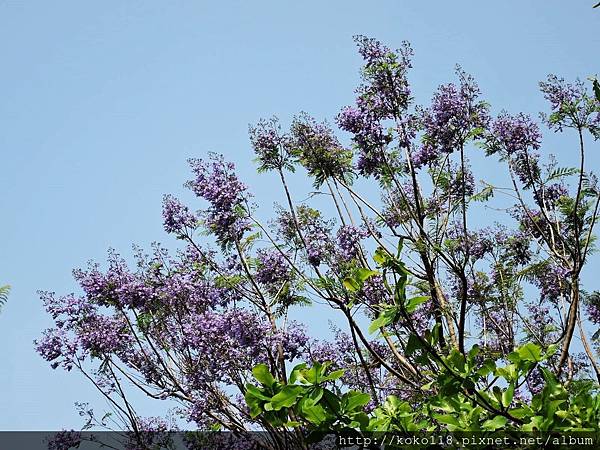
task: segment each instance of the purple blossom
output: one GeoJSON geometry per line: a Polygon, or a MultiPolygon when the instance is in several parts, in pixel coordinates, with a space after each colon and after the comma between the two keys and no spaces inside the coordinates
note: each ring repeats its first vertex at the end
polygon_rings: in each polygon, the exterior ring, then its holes
{"type": "Polygon", "coordinates": [[[448,250],[462,257],[468,255],[474,260],[478,260],[482,258],[493,250],[493,243],[489,237],[490,230],[486,229],[478,231],[467,231],[466,236],[461,223],[455,222],[448,226],[447,233],[448,240],[446,243],[448,250]]]}
{"type": "Polygon", "coordinates": [[[196,178],[186,184],[197,196],[207,201],[210,205],[204,218],[205,225],[217,236],[218,241],[225,245],[240,239],[244,233],[250,229],[250,223],[246,210],[245,203],[249,196],[246,186],[239,181],[234,171],[236,167],[231,163],[225,162],[223,157],[213,154],[209,161],[197,159],[190,159],[189,161],[196,178]]]}
{"type": "Polygon", "coordinates": [[[383,275],[376,275],[371,277],[370,277],[363,283],[361,291],[361,296],[366,304],[373,306],[392,303],[394,297],[389,293],[384,284],[383,275]]]}
{"type": "Polygon", "coordinates": [[[305,112],[294,118],[291,128],[291,145],[298,160],[307,171],[310,176],[315,178],[315,187],[320,186],[328,178],[345,178],[351,167],[351,153],[342,146],[330,127],[326,122],[319,123],[305,112]]]}
{"type": "Polygon", "coordinates": [[[412,161],[413,166],[417,169],[421,168],[427,165],[430,165],[439,158],[440,154],[439,150],[435,146],[428,142],[425,142],[420,148],[411,155],[412,161]]]}
{"type": "Polygon", "coordinates": [[[587,305],[587,310],[589,319],[594,323],[596,324],[600,324],[600,302],[595,302],[587,305]]]}
{"type": "Polygon", "coordinates": [[[254,151],[260,164],[260,170],[282,169],[285,167],[290,168],[290,153],[291,145],[290,138],[286,134],[282,133],[278,119],[274,117],[269,120],[262,119],[254,126],[249,127],[250,140],[254,151]]]}
{"type": "Polygon", "coordinates": [[[525,152],[532,150],[539,150],[541,143],[542,136],[538,126],[530,117],[522,113],[515,116],[511,116],[506,112],[502,112],[493,122],[491,130],[491,135],[488,140],[489,152],[491,154],[500,151],[504,152],[509,155],[525,152]]]}
{"type": "Polygon", "coordinates": [[[568,83],[562,78],[550,74],[545,82],[540,82],[540,88],[546,100],[550,103],[551,111],[550,115],[542,114],[542,117],[551,130],[562,132],[564,128],[585,128],[589,129],[596,139],[600,136],[600,104],[594,96],[588,95],[587,90],[583,82],[578,79],[573,83],[568,83]]]}
{"type": "Polygon", "coordinates": [[[540,295],[542,300],[548,299],[546,300],[557,301],[562,296],[569,296],[569,277],[570,271],[563,267],[550,263],[538,271],[535,279],[535,283],[540,290],[540,295]]]}
{"type": "Polygon", "coordinates": [[[278,250],[263,250],[258,251],[257,259],[258,261],[258,267],[255,276],[257,282],[274,288],[276,292],[285,283],[291,280],[290,266],[285,257],[278,250]]]}
{"type": "Polygon", "coordinates": [[[75,448],[79,448],[82,438],[81,432],[63,430],[63,431],[57,433],[48,441],[47,446],[47,450],[69,450],[75,448]]]}
{"type": "Polygon", "coordinates": [[[198,220],[189,210],[186,206],[182,204],[174,197],[170,195],[165,195],[163,199],[163,210],[164,228],[167,233],[185,234],[188,229],[194,229],[198,221],[198,220]]]}
{"type": "Polygon", "coordinates": [[[569,193],[567,188],[564,184],[560,183],[555,183],[545,186],[541,186],[534,194],[534,198],[539,207],[546,209],[550,209],[556,205],[558,200],[563,197],[567,197],[569,193]]]}
{"type": "Polygon", "coordinates": [[[379,176],[382,168],[388,164],[389,154],[386,158],[385,150],[385,146],[392,141],[392,136],[385,132],[383,127],[378,119],[372,114],[366,111],[362,101],[357,100],[358,108],[348,106],[342,109],[342,110],[335,120],[340,128],[353,134],[353,139],[359,151],[356,168],[360,174],[367,177],[372,175],[379,176]]]}
{"type": "Polygon", "coordinates": [[[407,77],[407,72],[412,66],[411,61],[413,52],[408,42],[404,42],[400,49],[392,51],[377,40],[361,36],[356,36],[355,40],[359,48],[359,52],[365,61],[362,71],[363,84],[358,88],[359,98],[363,101],[365,106],[364,110],[373,114],[378,119],[386,119],[399,118],[407,108],[411,100],[411,92],[407,77]]]}
{"type": "MultiPolygon", "coordinates": [[[[480,92],[479,88],[473,79],[459,68],[457,72],[461,85],[449,84],[440,86],[433,98],[431,107],[423,112],[423,123],[426,135],[425,142],[440,152],[451,153],[460,149],[463,144],[471,137],[478,138],[481,133],[476,131],[485,129],[489,122],[488,108],[486,104],[478,99],[480,92]]],[[[434,150],[427,150],[430,154],[434,150]]]]}
{"type": "Polygon", "coordinates": [[[46,361],[51,362],[51,367],[55,370],[58,366],[62,366],[65,370],[70,371],[73,367],[76,360],[77,348],[77,342],[73,340],[65,330],[61,328],[51,328],[45,330],[39,340],[34,341],[35,349],[46,361]]]}
{"type": "Polygon", "coordinates": [[[405,115],[411,100],[411,91],[406,75],[411,66],[412,50],[406,41],[400,50],[392,51],[376,40],[356,35],[355,40],[365,61],[362,73],[363,82],[357,90],[358,96],[355,107],[344,107],[336,119],[339,127],[353,134],[353,139],[359,151],[356,169],[364,176],[380,177],[384,172],[397,165],[393,155],[386,152],[385,146],[392,141],[392,135],[385,130],[382,121],[394,119],[398,128],[398,136],[402,146],[408,146],[410,138],[414,137],[414,118],[405,115]]]}
{"type": "Polygon", "coordinates": [[[320,212],[305,205],[302,205],[297,208],[296,215],[297,225],[289,211],[281,211],[276,223],[278,230],[278,234],[287,242],[299,247],[305,245],[306,254],[306,258],[309,264],[313,266],[318,266],[324,261],[329,259],[333,253],[334,244],[329,232],[332,227],[332,223],[323,219],[320,212]],[[297,227],[303,238],[301,240],[297,227]]]}
{"type": "Polygon", "coordinates": [[[78,336],[81,347],[85,350],[90,352],[93,356],[113,353],[132,345],[132,337],[126,330],[127,326],[125,320],[121,317],[111,317],[95,314],[85,318],[78,331],[78,336]]]}
{"type": "Polygon", "coordinates": [[[356,258],[359,254],[361,248],[360,245],[361,240],[362,240],[369,236],[369,231],[362,227],[358,227],[351,225],[344,225],[338,229],[336,236],[337,249],[341,260],[346,262],[356,258]]]}

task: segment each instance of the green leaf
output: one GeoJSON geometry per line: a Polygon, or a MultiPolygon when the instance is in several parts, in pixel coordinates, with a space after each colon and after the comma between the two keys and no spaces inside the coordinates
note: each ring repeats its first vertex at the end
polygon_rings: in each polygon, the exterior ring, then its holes
{"type": "Polygon", "coordinates": [[[508,422],[507,418],[503,416],[496,416],[492,419],[486,420],[483,424],[482,426],[484,430],[490,431],[494,431],[505,427],[508,422]]]}
{"type": "Polygon", "coordinates": [[[271,397],[267,396],[259,389],[255,386],[247,383],[246,388],[246,397],[254,397],[254,398],[266,401],[270,401],[271,397]]]}
{"type": "Polygon", "coordinates": [[[371,324],[368,329],[369,333],[373,333],[377,330],[390,324],[394,322],[396,315],[397,311],[392,308],[388,308],[381,313],[371,324]]]}
{"type": "Polygon", "coordinates": [[[4,285],[6,286],[0,286],[0,311],[8,299],[8,296],[10,292],[11,287],[8,285],[4,285]]]}
{"type": "Polygon", "coordinates": [[[288,408],[295,404],[298,397],[303,393],[304,389],[302,386],[293,385],[285,385],[281,391],[271,398],[272,409],[276,411],[282,408],[288,408]]]}
{"type": "Polygon", "coordinates": [[[489,359],[486,359],[482,364],[482,366],[477,370],[477,374],[478,374],[483,377],[485,377],[496,370],[496,365],[494,361],[489,359]]]}
{"type": "Polygon", "coordinates": [[[333,371],[323,378],[323,381],[333,381],[338,379],[342,377],[346,371],[346,369],[338,369],[340,370],[333,371]]]}
{"type": "Polygon", "coordinates": [[[344,395],[343,401],[345,401],[345,411],[352,411],[356,409],[360,408],[367,404],[371,399],[370,395],[356,391],[350,391],[344,395]]]}
{"type": "Polygon", "coordinates": [[[373,258],[376,264],[380,265],[378,266],[383,266],[385,262],[387,259],[387,253],[382,247],[378,247],[374,253],[373,258]]]}
{"type": "Polygon", "coordinates": [[[407,312],[411,313],[415,311],[419,305],[428,301],[430,297],[428,296],[418,296],[412,298],[408,300],[405,307],[407,311],[407,312]]]}
{"type": "Polygon", "coordinates": [[[457,418],[451,415],[445,414],[446,415],[438,414],[433,414],[433,417],[439,422],[459,428],[461,427],[461,425],[457,418]]]}
{"type": "Polygon", "coordinates": [[[397,258],[399,258],[401,257],[402,249],[403,251],[404,238],[400,238],[398,241],[397,250],[397,258]]]}
{"type": "Polygon", "coordinates": [[[556,352],[558,350],[559,346],[558,344],[552,344],[547,347],[544,357],[544,359],[548,359],[553,356],[556,352]]]}
{"type": "Polygon", "coordinates": [[[304,418],[314,424],[318,426],[322,423],[327,419],[327,414],[322,406],[314,404],[314,401],[308,398],[303,398],[300,402],[299,407],[299,411],[304,418]]]}
{"type": "Polygon", "coordinates": [[[360,268],[356,270],[355,280],[360,281],[361,285],[363,283],[369,278],[373,276],[379,275],[379,272],[374,270],[370,270],[365,268],[360,268]]]}
{"type": "Polygon", "coordinates": [[[294,384],[298,381],[302,382],[306,382],[306,380],[302,374],[302,370],[306,369],[307,365],[306,363],[303,363],[296,365],[292,370],[290,374],[289,381],[290,384],[294,384]]]}
{"type": "Polygon", "coordinates": [[[411,356],[415,351],[423,348],[423,344],[414,334],[410,334],[409,338],[407,343],[405,352],[407,356],[411,356]]]}
{"type": "Polygon", "coordinates": [[[517,349],[517,353],[518,353],[521,359],[525,361],[538,362],[542,361],[541,348],[537,345],[532,343],[528,343],[517,349]]]}
{"type": "Polygon", "coordinates": [[[361,286],[352,278],[348,277],[343,280],[343,286],[350,292],[355,292],[359,290],[361,286]]]}
{"type": "MultiPolygon", "coordinates": [[[[600,84],[598,80],[596,79],[594,80],[593,81],[593,88],[595,96],[598,102],[600,102],[600,84]]],[[[598,4],[593,7],[597,7],[600,6],[600,3],[598,3],[598,4]]]]}
{"type": "Polygon", "coordinates": [[[271,387],[275,383],[275,379],[271,374],[268,367],[264,364],[258,364],[251,370],[254,376],[259,382],[265,386],[271,387]]]}
{"type": "Polygon", "coordinates": [[[515,385],[511,383],[503,393],[502,396],[502,403],[504,407],[508,408],[510,405],[512,401],[514,395],[515,385]]]}

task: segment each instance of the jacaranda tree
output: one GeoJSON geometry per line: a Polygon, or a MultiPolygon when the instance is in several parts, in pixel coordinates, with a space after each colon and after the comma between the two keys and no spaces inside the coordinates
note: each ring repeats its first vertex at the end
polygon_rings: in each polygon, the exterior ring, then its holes
{"type": "MultiPolygon", "coordinates": [[[[95,265],[73,272],[83,294],[62,296],[43,292],[42,298],[55,323],[36,343],[37,351],[56,368],[78,371],[99,389],[113,407],[113,415],[135,432],[172,427],[163,419],[141,417],[129,399],[133,388],[156,400],[169,399],[179,405],[177,413],[200,430],[266,430],[268,437],[261,445],[272,448],[303,448],[326,432],[364,433],[378,431],[596,430],[600,421],[599,354],[600,294],[583,286],[581,274],[594,249],[594,231],[600,199],[597,179],[586,163],[586,146],[600,138],[600,93],[589,93],[582,81],[570,83],[552,74],[539,85],[550,109],[540,117],[548,131],[569,134],[574,142],[555,157],[544,151],[540,126],[528,115],[504,111],[493,115],[473,78],[458,67],[455,82],[439,86],[428,106],[416,106],[408,80],[412,51],[406,42],[395,52],[373,39],[360,36],[355,39],[364,62],[355,104],[342,109],[335,121],[344,138],[338,138],[332,126],[301,113],[285,129],[275,117],[250,127],[250,139],[259,172],[268,172],[279,180],[285,200],[267,223],[258,219],[256,200],[236,175],[234,165],[217,155],[189,161],[193,175],[187,186],[201,201],[201,206],[186,206],[169,194],[163,200],[164,229],[182,241],[181,249],[172,253],[157,244],[148,255],[139,249],[134,268],[112,251],[106,267],[95,265]],[[333,340],[312,337],[304,325],[288,318],[297,309],[313,304],[329,307],[335,326],[333,340]],[[309,193],[290,189],[290,175],[310,178],[309,193]],[[497,180],[482,180],[475,167],[492,167],[497,180]],[[576,161],[573,168],[558,161],[576,161]]],[[[107,425],[107,420],[84,410],[94,424],[107,425]]],[[[303,311],[310,327],[311,308],[303,311]]]]}

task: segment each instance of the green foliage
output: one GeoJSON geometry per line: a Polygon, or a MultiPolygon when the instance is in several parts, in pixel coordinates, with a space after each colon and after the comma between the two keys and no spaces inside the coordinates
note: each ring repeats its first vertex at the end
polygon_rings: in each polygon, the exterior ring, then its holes
{"type": "Polygon", "coordinates": [[[257,365],[252,372],[259,385],[246,384],[245,399],[253,418],[261,417],[269,426],[289,428],[302,427],[310,431],[309,438],[317,440],[323,434],[334,431],[341,432],[350,432],[367,427],[369,419],[363,408],[370,400],[370,395],[351,390],[343,393],[334,384],[344,374],[345,370],[330,371],[331,362],[320,363],[316,362],[312,367],[302,364],[296,366],[291,372],[288,384],[275,379],[266,365],[257,365]]]}
{"type": "MultiPolygon", "coordinates": [[[[597,385],[592,382],[575,381],[567,389],[547,367],[556,349],[553,345],[545,354],[538,345],[530,343],[520,346],[507,356],[506,365],[498,365],[496,361],[481,357],[479,347],[474,345],[465,356],[455,349],[436,360],[426,353],[427,344],[414,337],[411,352],[422,351],[432,370],[423,374],[429,381],[420,388],[427,393],[417,404],[410,404],[392,395],[371,411],[364,407],[371,401],[370,395],[353,390],[344,392],[334,383],[344,374],[344,370],[329,371],[330,363],[300,364],[293,369],[287,383],[276,380],[265,365],[257,365],[252,373],[261,386],[246,385],[246,401],[254,418],[261,418],[271,426],[288,429],[298,428],[307,433],[308,440],[317,439],[327,432],[359,433],[382,432],[447,431],[492,432],[498,430],[526,431],[598,431],[600,420],[600,399],[597,385]],[[521,398],[516,394],[534,370],[540,370],[544,383],[543,388],[529,400],[521,398]]],[[[435,335],[433,330],[429,335],[432,340],[435,335]]]]}
{"type": "Polygon", "coordinates": [[[0,286],[0,311],[6,302],[7,302],[9,293],[11,288],[8,284],[4,286],[0,286]]]}

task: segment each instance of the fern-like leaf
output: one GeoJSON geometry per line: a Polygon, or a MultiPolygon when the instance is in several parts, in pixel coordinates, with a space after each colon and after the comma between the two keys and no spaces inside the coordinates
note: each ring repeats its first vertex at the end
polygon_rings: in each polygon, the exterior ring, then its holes
{"type": "Polygon", "coordinates": [[[549,174],[547,180],[546,178],[546,182],[552,181],[552,180],[565,177],[574,175],[579,173],[581,171],[580,170],[576,168],[564,167],[559,167],[554,170],[549,174]]]}
{"type": "Polygon", "coordinates": [[[0,286],[0,311],[8,299],[8,296],[11,288],[8,284],[4,286],[0,286]]]}

